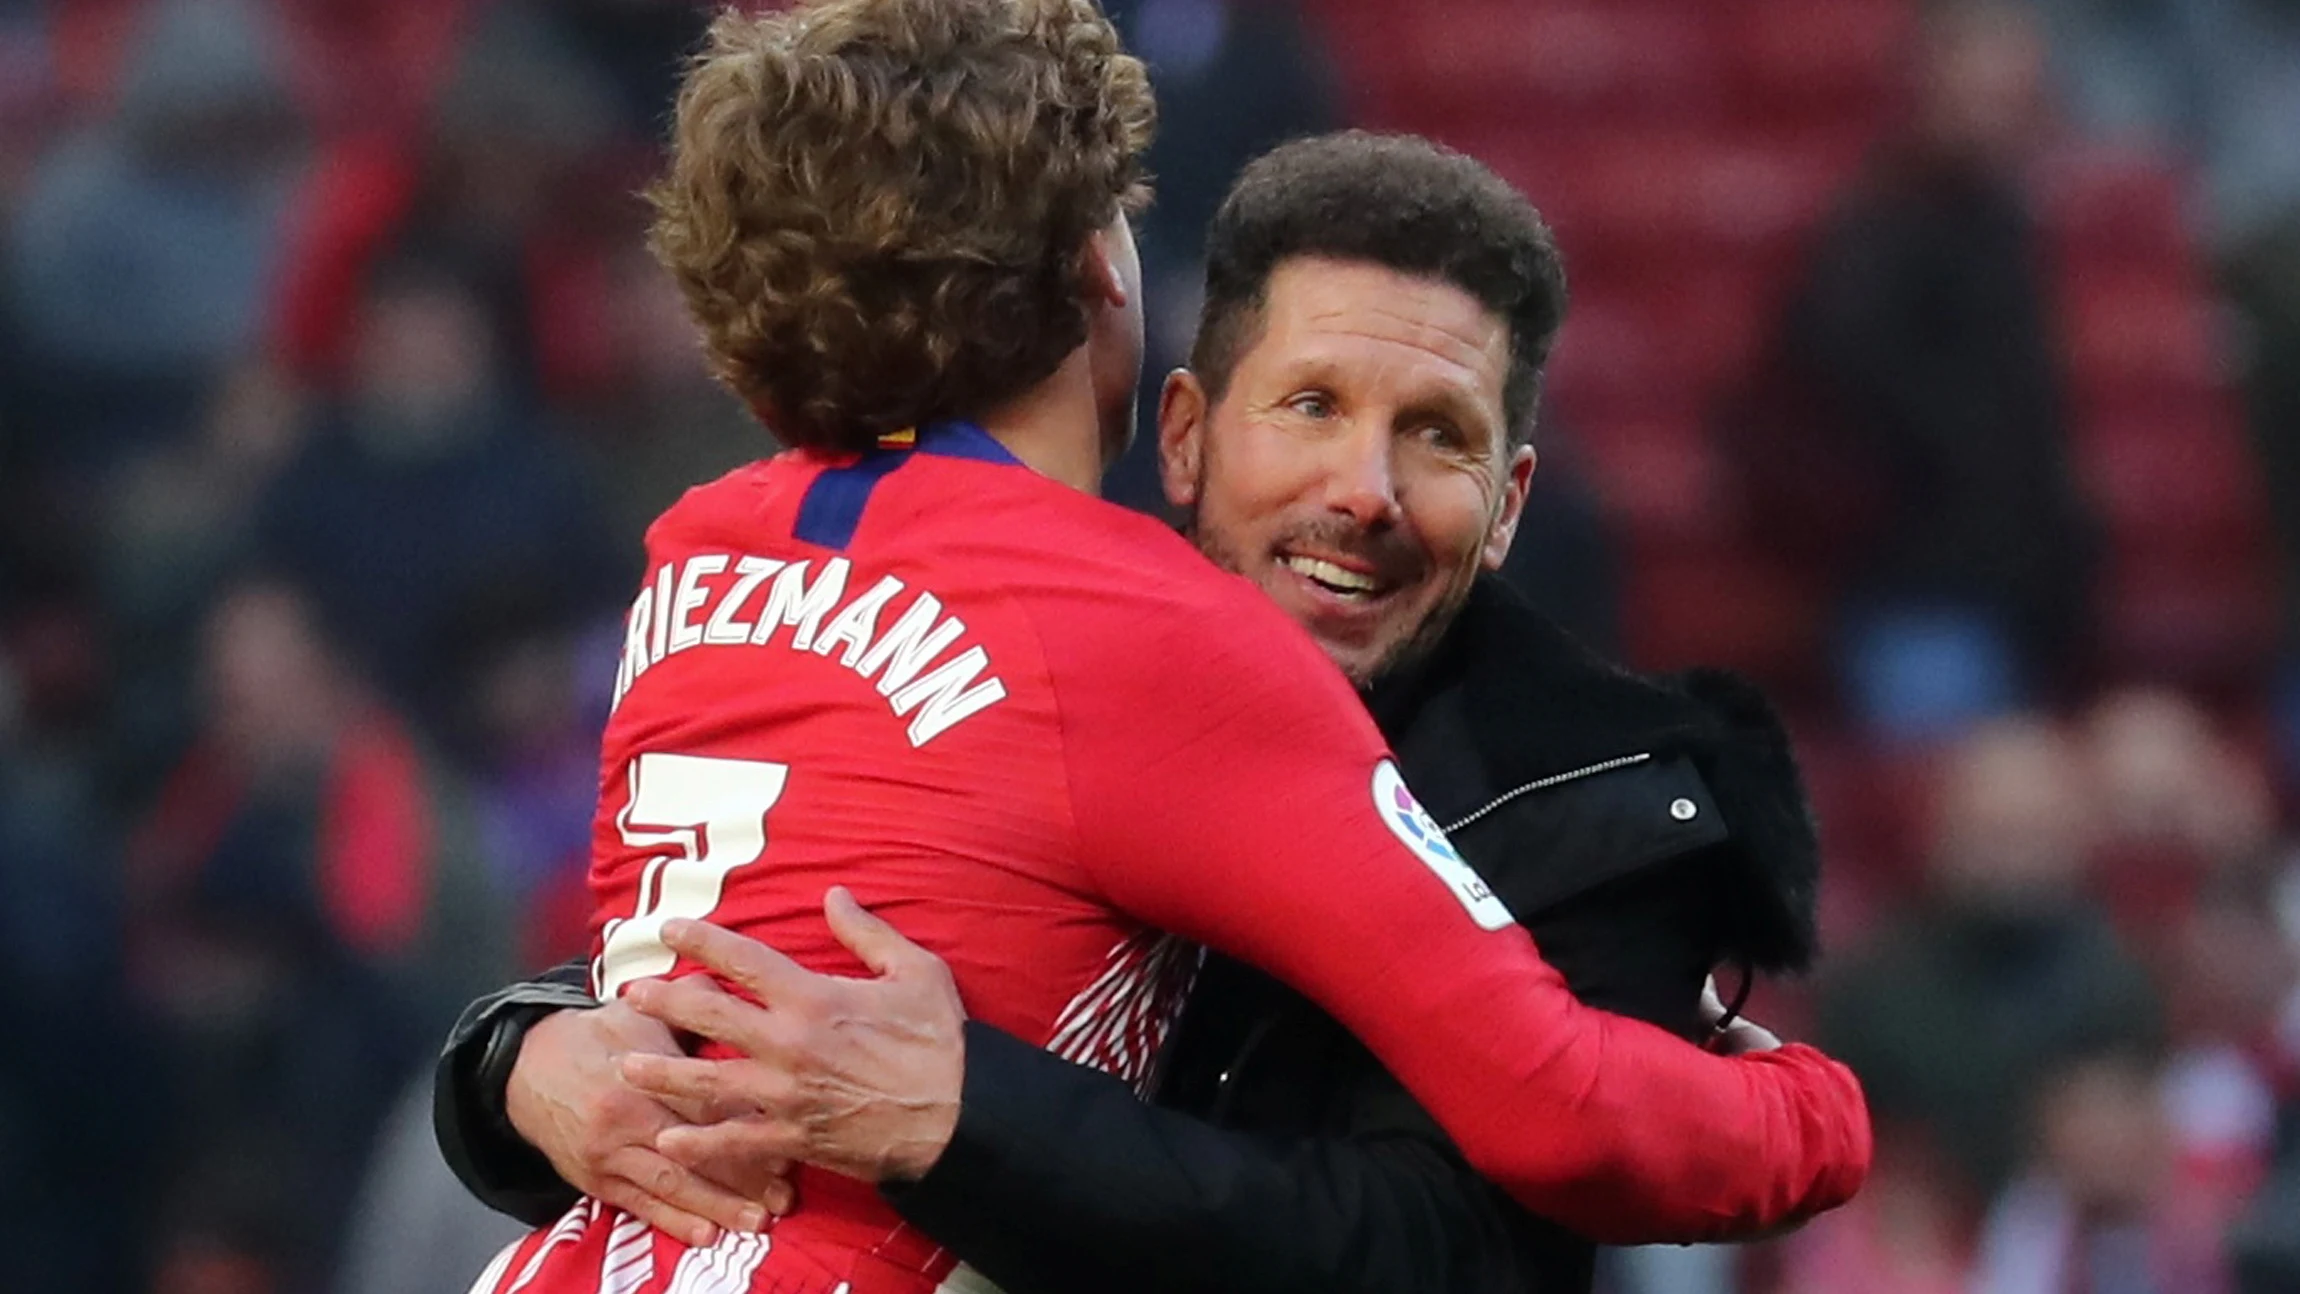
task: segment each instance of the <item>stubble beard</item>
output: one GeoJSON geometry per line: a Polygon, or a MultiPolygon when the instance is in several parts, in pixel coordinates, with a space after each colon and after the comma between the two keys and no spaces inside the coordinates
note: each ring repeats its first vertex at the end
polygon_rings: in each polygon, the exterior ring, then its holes
{"type": "MultiPolygon", "coordinates": [[[[1363,692],[1398,671],[1416,664],[1434,652],[1465,603],[1476,574],[1474,569],[1454,581],[1442,599],[1415,626],[1368,665],[1360,666],[1329,656],[1354,687],[1363,692]]],[[[1183,510],[1179,524],[1182,532],[1212,564],[1232,574],[1251,579],[1243,558],[1201,524],[1201,502],[1206,496],[1206,483],[1202,469],[1193,502],[1183,510]]]]}

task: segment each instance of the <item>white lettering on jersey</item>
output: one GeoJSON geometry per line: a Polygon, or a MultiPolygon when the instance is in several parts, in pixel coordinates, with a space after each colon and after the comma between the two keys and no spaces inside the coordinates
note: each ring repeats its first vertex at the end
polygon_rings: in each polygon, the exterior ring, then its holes
{"type": "Polygon", "coordinates": [[[876,675],[879,693],[890,696],[908,685],[922,669],[964,632],[964,623],[954,616],[940,619],[941,603],[932,593],[921,592],[904,614],[853,665],[865,677],[876,675]]]}
{"type": "Polygon", "coordinates": [[[769,642],[779,627],[787,625],[794,629],[788,645],[795,650],[808,651],[824,617],[843,598],[849,564],[844,558],[830,558],[810,586],[805,582],[810,561],[802,561],[785,567],[774,580],[749,642],[759,646],[769,642]]]}
{"type": "Polygon", "coordinates": [[[666,634],[671,617],[671,602],[673,595],[673,568],[667,564],[656,571],[654,594],[654,615],[650,643],[650,663],[660,662],[667,653],[666,634]]]}
{"type": "Polygon", "coordinates": [[[1398,839],[1448,886],[1479,927],[1489,931],[1502,930],[1515,923],[1515,918],[1485,882],[1458,854],[1437,824],[1412,795],[1391,759],[1382,759],[1373,771],[1372,792],[1378,815],[1398,839]]]}
{"type": "Polygon", "coordinates": [[[703,606],[709,591],[702,584],[703,578],[724,573],[729,563],[724,554],[703,554],[690,559],[682,566],[672,607],[667,652],[678,653],[702,643],[702,627],[692,621],[692,614],[703,606]]]}
{"type": "Polygon", "coordinates": [[[733,619],[735,613],[761,582],[785,566],[781,560],[744,556],[736,564],[738,577],[714,610],[704,630],[703,641],[716,645],[741,645],[749,640],[753,626],[733,619]]]}
{"type": "Polygon", "coordinates": [[[647,648],[652,624],[653,592],[651,587],[642,589],[635,600],[627,618],[627,629],[623,656],[619,669],[613,704],[619,705],[623,695],[650,664],[647,648]]]}
{"type": "Polygon", "coordinates": [[[976,683],[977,676],[990,665],[988,655],[978,644],[889,697],[895,715],[906,715],[915,707],[923,706],[907,731],[912,746],[919,747],[957,723],[1006,697],[1002,681],[995,677],[976,683]]]}
{"type": "Polygon", "coordinates": [[[844,642],[846,649],[840,658],[841,664],[852,669],[876,631],[878,614],[887,602],[903,589],[903,582],[892,576],[885,576],[867,592],[850,602],[838,612],[821,636],[813,642],[812,649],[819,655],[828,656],[834,648],[844,642]]]}
{"type": "Polygon", "coordinates": [[[904,581],[887,575],[856,596],[847,597],[850,562],[834,556],[810,573],[811,561],[788,562],[755,556],[709,553],[659,567],[631,605],[613,699],[617,707],[642,674],[667,656],[697,647],[772,646],[785,626],[792,631],[779,645],[834,660],[874,686],[896,718],[908,718],[907,739],[917,748],[1007,697],[987,650],[976,644],[945,657],[967,633],[963,619],[944,613],[942,599],[920,589],[882,633],[879,625],[892,604],[907,592],[904,581]],[[737,618],[763,584],[766,589],[754,623],[737,618]],[[713,583],[732,569],[733,579],[713,583]]]}

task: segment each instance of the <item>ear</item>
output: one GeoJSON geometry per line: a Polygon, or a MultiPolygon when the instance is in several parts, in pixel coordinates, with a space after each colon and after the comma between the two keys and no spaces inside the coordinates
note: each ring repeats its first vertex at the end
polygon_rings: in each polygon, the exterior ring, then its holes
{"type": "Polygon", "coordinates": [[[1103,230],[1090,235],[1081,255],[1081,295],[1088,304],[1116,310],[1126,308],[1129,295],[1125,279],[1119,270],[1109,231],[1103,230]]]}
{"type": "Polygon", "coordinates": [[[1531,445],[1524,445],[1515,450],[1506,468],[1500,505],[1488,531],[1481,562],[1487,570],[1497,570],[1502,566],[1512,543],[1525,502],[1531,478],[1537,466],[1537,455],[1531,445]]]}
{"type": "Polygon", "coordinates": [[[1161,478],[1168,503],[1181,510],[1196,505],[1203,463],[1205,426],[1208,412],[1206,393],[1197,376],[1186,368],[1177,368],[1168,375],[1162,388],[1158,414],[1158,442],[1161,478]]]}

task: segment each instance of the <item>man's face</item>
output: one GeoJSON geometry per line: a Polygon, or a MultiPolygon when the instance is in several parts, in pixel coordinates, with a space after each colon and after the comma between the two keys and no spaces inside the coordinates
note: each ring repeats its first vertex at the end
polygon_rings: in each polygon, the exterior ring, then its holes
{"type": "Polygon", "coordinates": [[[1458,287],[1368,264],[1302,258],[1281,263],[1269,280],[1260,322],[1218,403],[1209,404],[1194,374],[1171,375],[1159,410],[1162,472],[1169,501],[1190,514],[1193,539],[1214,562],[1252,580],[1307,629],[1352,680],[1362,686],[1436,642],[1482,568],[1497,568],[1508,549],[1535,460],[1530,447],[1509,447],[1502,405],[1510,343],[1507,324],[1458,287]]]}

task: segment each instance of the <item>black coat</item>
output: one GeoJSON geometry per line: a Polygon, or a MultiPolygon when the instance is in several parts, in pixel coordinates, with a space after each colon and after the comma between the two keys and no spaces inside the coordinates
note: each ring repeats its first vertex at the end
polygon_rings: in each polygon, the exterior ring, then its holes
{"type": "MultiPolygon", "coordinates": [[[[1589,1287],[1593,1246],[1525,1214],[1470,1169],[1440,1130],[1355,1041],[1314,1007],[1251,968],[1210,957],[1162,1061],[1153,1105],[1110,1076],[1066,1062],[991,1027],[970,1022],[962,1114],[953,1142],[925,1180],[886,1191],[905,1217],[1012,1294],[1101,1294],[1106,1291],[1573,1291],[1589,1287]]],[[[1433,658],[1369,699],[1415,792],[1585,1001],[1694,1034],[1702,979],[1722,961],[1771,970],[1801,969],[1813,955],[1817,850],[1788,742],[1758,696],[1722,675],[1649,681],[1589,655],[1495,580],[1483,580],[1433,658]]],[[[460,1175],[489,1201],[545,1219],[566,1188],[537,1196],[533,1152],[457,1130],[500,1123],[500,1084],[470,1083],[486,1034],[469,1030],[442,1065],[442,1139],[460,1175]]]]}

